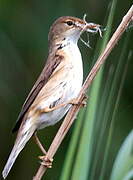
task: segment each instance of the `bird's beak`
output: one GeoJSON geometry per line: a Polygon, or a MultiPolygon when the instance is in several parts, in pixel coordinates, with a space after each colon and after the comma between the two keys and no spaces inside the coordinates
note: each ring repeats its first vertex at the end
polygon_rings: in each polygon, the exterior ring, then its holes
{"type": "Polygon", "coordinates": [[[86,31],[87,32],[93,33],[97,33],[98,32],[102,38],[102,31],[103,31],[107,30],[104,28],[103,30],[103,27],[101,25],[92,23],[88,23],[84,20],[82,23],[81,25],[81,23],[77,25],[81,28],[81,34],[86,31]]]}
{"type": "Polygon", "coordinates": [[[87,31],[85,32],[95,33],[99,32],[99,33],[102,38],[102,31],[105,31],[105,27],[104,30],[101,25],[92,23],[87,23],[85,20],[84,23],[80,24],[81,29],[82,29],[81,33],[87,31]]]}
{"type": "Polygon", "coordinates": [[[105,27],[104,30],[101,25],[92,23],[86,23],[85,27],[85,31],[93,33],[95,33],[99,32],[99,33],[102,38],[102,31],[105,31],[105,27]]]}
{"type": "Polygon", "coordinates": [[[98,31],[99,28],[100,30],[101,25],[92,23],[88,23],[85,25],[85,29],[87,32],[91,32],[94,33],[98,31]]]}

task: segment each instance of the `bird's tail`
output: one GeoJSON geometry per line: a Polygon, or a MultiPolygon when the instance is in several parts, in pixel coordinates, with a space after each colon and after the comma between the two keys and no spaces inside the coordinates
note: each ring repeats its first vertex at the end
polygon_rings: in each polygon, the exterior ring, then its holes
{"type": "Polygon", "coordinates": [[[4,179],[6,178],[12,167],[15,161],[19,154],[26,144],[27,142],[31,137],[35,131],[36,128],[34,127],[30,127],[30,130],[29,127],[27,131],[27,129],[22,127],[23,128],[19,127],[21,128],[19,129],[17,137],[13,148],[6,164],[2,173],[4,179]]]}

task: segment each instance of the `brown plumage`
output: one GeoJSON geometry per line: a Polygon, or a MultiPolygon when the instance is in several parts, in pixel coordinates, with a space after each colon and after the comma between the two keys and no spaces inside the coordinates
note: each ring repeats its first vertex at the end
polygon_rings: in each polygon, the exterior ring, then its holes
{"type": "Polygon", "coordinates": [[[31,105],[38,94],[42,88],[47,82],[49,78],[60,63],[63,57],[61,55],[57,55],[55,54],[52,59],[54,60],[52,61],[50,61],[48,60],[45,66],[45,67],[39,77],[29,94],[24,103],[22,107],[21,111],[19,115],[15,126],[12,131],[13,132],[17,131],[18,130],[20,126],[22,121],[25,114],[28,110],[31,105]]]}

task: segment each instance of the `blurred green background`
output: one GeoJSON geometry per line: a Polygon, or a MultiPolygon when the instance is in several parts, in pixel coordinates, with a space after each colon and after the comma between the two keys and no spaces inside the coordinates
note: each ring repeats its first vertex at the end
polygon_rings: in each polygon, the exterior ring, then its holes
{"type": "MultiPolygon", "coordinates": [[[[51,25],[55,19],[61,16],[69,15],[82,18],[85,13],[87,14],[87,21],[105,25],[106,20],[108,15],[111,4],[110,0],[54,0],[56,1],[48,0],[31,0],[33,1],[15,0],[10,1],[8,0],[0,0],[0,172],[1,172],[6,162],[8,156],[12,148],[15,138],[11,131],[19,113],[22,105],[25,99],[41,71],[47,58],[48,46],[48,33],[51,25]]],[[[115,124],[114,139],[114,143],[111,147],[111,151],[110,162],[114,158],[121,144],[132,128],[133,126],[133,57],[132,52],[124,84],[120,101],[119,110],[117,114],[117,120],[115,124]]],[[[20,155],[13,167],[7,179],[12,180],[31,180],[39,165],[39,161],[37,156],[42,154],[32,140],[31,140],[20,155]]],[[[74,128],[72,127],[57,153],[54,159],[53,168],[47,171],[44,179],[51,180],[58,180],[62,171],[63,164],[65,159],[68,145],[74,128]]],[[[82,53],[85,73],[85,77],[89,71],[91,66],[90,60],[94,54],[96,45],[99,35],[97,35],[90,38],[91,49],[87,48],[83,43],[79,42],[79,46],[82,53]]],[[[112,29],[112,33],[113,33],[124,15],[128,10],[132,2],[131,0],[119,0],[117,4],[112,29]]],[[[50,144],[60,125],[60,122],[56,126],[47,128],[38,132],[41,139],[47,149],[50,144]]],[[[107,64],[107,69],[111,66],[112,70],[117,63],[122,50],[120,43],[124,42],[123,37],[111,55],[107,64]],[[114,65],[109,64],[114,59],[114,65]]],[[[133,32],[129,39],[128,46],[131,52],[133,50],[133,32]]],[[[107,174],[111,170],[107,169],[107,174]]],[[[103,83],[107,80],[106,76],[103,83]]]]}

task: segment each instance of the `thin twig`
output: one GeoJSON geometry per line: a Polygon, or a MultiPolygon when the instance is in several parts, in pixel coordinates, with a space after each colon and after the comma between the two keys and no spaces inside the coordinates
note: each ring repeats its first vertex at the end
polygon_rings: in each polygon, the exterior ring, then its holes
{"type": "MultiPolygon", "coordinates": [[[[117,43],[120,38],[133,18],[133,4],[131,7],[125,16],[124,16],[122,21],[117,29],[108,43],[105,49],[98,59],[94,66],[87,77],[81,90],[78,99],[81,103],[87,90],[90,86],[97,73],[102,65],[105,61],[112,50],[117,43]]],[[[46,159],[52,159],[60,145],[69,129],[71,126],[75,118],[81,107],[80,103],[79,105],[73,105],[73,106],[69,111],[66,116],[63,122],[54,139],[46,155],[46,159]]],[[[41,179],[47,168],[43,165],[40,165],[40,166],[35,176],[34,178],[33,176],[33,180],[41,180],[41,179]]]]}

